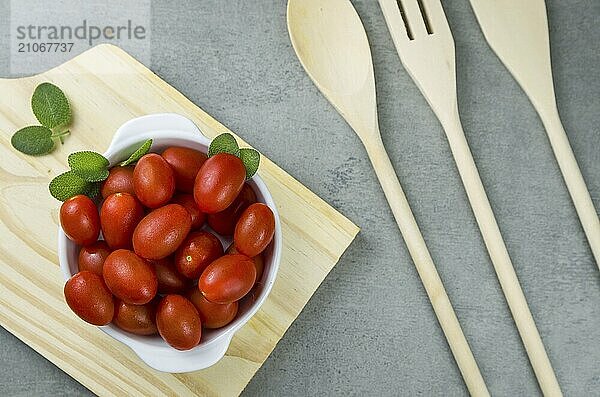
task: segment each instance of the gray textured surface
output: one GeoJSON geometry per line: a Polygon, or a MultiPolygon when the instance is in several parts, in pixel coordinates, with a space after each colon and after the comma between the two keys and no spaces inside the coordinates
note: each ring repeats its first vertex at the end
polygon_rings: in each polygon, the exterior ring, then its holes
{"type": "MultiPolygon", "coordinates": [[[[246,389],[246,395],[463,395],[467,392],[360,142],[307,78],[290,45],[286,28],[285,1],[209,1],[152,4],[152,70],[244,138],[363,228],[361,233],[246,389]]],[[[532,311],[566,396],[599,395],[600,385],[600,279],[541,124],[525,95],[486,45],[467,0],[444,1],[456,43],[460,111],[470,145],[532,311]]],[[[376,1],[354,1],[372,44],[383,138],[491,393],[498,396],[537,395],[539,390],[480,237],[441,127],[399,62],[376,1]]],[[[600,3],[596,0],[548,1],[556,91],[561,115],[596,207],[600,209],[600,50],[600,3]]],[[[82,395],[86,390],[2,328],[0,335],[0,395],[82,395]]],[[[6,43],[7,1],[0,2],[0,34],[6,43]]],[[[7,48],[0,50],[0,75],[7,75],[7,48]]]]}

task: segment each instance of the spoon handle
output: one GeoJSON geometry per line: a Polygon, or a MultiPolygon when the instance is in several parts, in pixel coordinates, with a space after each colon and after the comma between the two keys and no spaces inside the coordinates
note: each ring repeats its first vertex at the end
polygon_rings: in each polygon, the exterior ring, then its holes
{"type": "Polygon", "coordinates": [[[600,269],[600,222],[595,208],[571,147],[567,136],[562,124],[556,107],[552,106],[547,109],[537,110],[546,130],[555,156],[578,215],[597,265],[600,269]]]}
{"type": "Polygon", "coordinates": [[[486,193],[461,125],[459,116],[456,111],[451,118],[441,120],[454,158],[474,214],[494,268],[516,325],[544,396],[563,396],[560,387],[524,295],[486,193]]]}
{"type": "Polygon", "coordinates": [[[377,135],[365,142],[365,147],[406,244],[450,347],[469,391],[474,396],[490,396],[487,388],[457,318],[412,212],[380,137],[377,135]]]}

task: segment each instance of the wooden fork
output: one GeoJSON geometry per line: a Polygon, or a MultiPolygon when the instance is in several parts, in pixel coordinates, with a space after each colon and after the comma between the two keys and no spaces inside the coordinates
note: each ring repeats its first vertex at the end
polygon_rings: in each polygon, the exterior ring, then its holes
{"type": "Polygon", "coordinates": [[[543,393],[547,395],[561,395],[560,388],[518,280],[479,175],[462,128],[458,111],[456,84],[454,41],[442,7],[439,0],[378,0],[402,63],[424,96],[443,126],[460,175],[489,254],[510,309],[543,393]]]}
{"type": "Polygon", "coordinates": [[[492,0],[471,0],[471,4],[485,37],[490,46],[521,86],[536,109],[544,125],[557,161],[577,212],[597,265],[600,269],[600,222],[589,193],[559,116],[555,98],[550,57],[550,50],[548,32],[548,25],[544,0],[506,0],[502,1],[492,0]]]}

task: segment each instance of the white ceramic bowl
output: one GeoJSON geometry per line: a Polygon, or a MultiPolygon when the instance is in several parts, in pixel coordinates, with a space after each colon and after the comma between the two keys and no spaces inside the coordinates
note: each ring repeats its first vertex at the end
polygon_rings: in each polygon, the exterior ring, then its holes
{"type": "MultiPolygon", "coordinates": [[[[203,330],[202,341],[198,346],[188,351],[179,351],[171,347],[158,336],[138,336],[124,331],[111,324],[99,328],[113,338],[127,345],[149,366],[163,372],[182,373],[206,368],[218,362],[225,354],[235,332],[239,329],[256,313],[267,297],[273,285],[279,266],[282,242],[280,221],[275,204],[266,186],[257,174],[249,183],[255,190],[258,200],[268,205],[275,215],[275,233],[273,241],[265,253],[265,267],[254,301],[242,300],[237,316],[234,321],[221,329],[213,330],[203,330]]],[[[117,130],[109,147],[104,154],[112,165],[127,158],[140,144],[149,138],[153,139],[152,152],[160,152],[169,146],[185,146],[206,152],[210,141],[201,132],[191,120],[176,114],[154,114],[133,119],[125,123],[117,130]]],[[[59,225],[58,242],[58,253],[61,269],[66,281],[78,271],[77,257],[80,247],[69,240],[59,225]]],[[[225,249],[232,240],[221,239],[225,249]]]]}

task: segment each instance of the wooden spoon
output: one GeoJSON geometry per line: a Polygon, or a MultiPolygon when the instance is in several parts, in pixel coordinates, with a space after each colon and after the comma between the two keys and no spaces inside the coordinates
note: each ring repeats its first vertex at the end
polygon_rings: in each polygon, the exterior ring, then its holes
{"type": "Polygon", "coordinates": [[[344,118],[363,142],[423,284],[468,388],[472,395],[489,395],[485,384],[436,269],[381,139],[378,123],[374,75],[371,54],[365,30],[356,12],[349,0],[289,0],[287,12],[288,28],[293,46],[305,70],[318,88],[344,118]]]}
{"type": "Polygon", "coordinates": [[[471,4],[485,37],[490,46],[521,86],[535,107],[546,130],[555,156],[598,267],[600,268],[600,221],[589,192],[578,165],[559,115],[555,96],[552,73],[547,14],[544,0],[506,0],[502,1],[488,0],[471,0],[471,4]]]}

